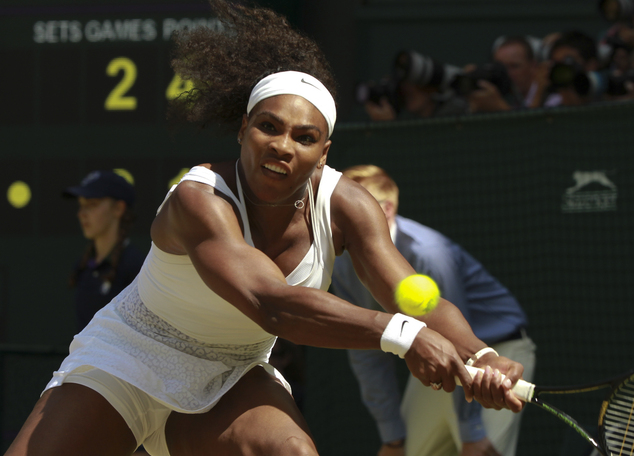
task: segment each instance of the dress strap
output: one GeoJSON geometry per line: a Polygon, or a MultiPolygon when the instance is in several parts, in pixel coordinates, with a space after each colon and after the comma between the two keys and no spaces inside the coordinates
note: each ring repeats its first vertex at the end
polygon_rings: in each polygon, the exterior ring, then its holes
{"type": "Polygon", "coordinates": [[[247,242],[252,246],[254,246],[251,234],[249,221],[242,187],[240,179],[238,170],[238,166],[239,160],[236,160],[235,168],[236,178],[236,185],[238,193],[239,202],[238,206],[242,219],[244,230],[244,237],[247,242]]]}

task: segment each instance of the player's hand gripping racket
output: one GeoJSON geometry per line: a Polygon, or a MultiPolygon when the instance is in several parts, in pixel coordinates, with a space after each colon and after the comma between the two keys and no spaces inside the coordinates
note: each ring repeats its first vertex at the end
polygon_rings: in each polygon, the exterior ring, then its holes
{"type": "MultiPolygon", "coordinates": [[[[512,390],[517,397],[526,402],[539,406],[556,416],[574,429],[604,456],[621,456],[634,454],[634,370],[614,378],[589,384],[565,387],[541,387],[522,380],[518,381],[512,390]],[[592,391],[609,387],[611,391],[603,402],[600,410],[598,423],[599,429],[598,442],[591,436],[569,415],[544,402],[539,398],[540,394],[571,394],[592,391]]],[[[473,378],[482,369],[465,366],[473,378]]]]}

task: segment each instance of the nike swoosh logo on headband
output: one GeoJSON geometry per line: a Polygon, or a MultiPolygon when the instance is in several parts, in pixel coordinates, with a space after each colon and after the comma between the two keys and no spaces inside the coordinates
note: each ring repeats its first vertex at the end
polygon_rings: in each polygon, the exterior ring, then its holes
{"type": "Polygon", "coordinates": [[[316,86],[310,82],[307,81],[302,78],[301,81],[303,83],[310,85],[315,88],[319,90],[319,87],[316,86]]]}

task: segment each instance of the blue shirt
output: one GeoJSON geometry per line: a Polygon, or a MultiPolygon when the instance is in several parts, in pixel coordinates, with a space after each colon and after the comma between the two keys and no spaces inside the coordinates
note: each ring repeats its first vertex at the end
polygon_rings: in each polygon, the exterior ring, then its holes
{"type": "MultiPolygon", "coordinates": [[[[442,296],[460,309],[477,337],[489,345],[503,340],[523,327],[527,326],[527,318],[515,297],[473,257],[458,245],[439,232],[407,218],[397,216],[395,246],[418,273],[429,275],[437,282],[442,296]]],[[[400,414],[400,393],[394,367],[394,356],[379,351],[365,350],[348,350],[352,369],[359,382],[363,402],[375,419],[383,442],[398,440],[405,436],[405,427],[400,414]]],[[[376,310],[383,310],[357,277],[348,253],[336,258],[332,281],[332,292],[343,299],[359,306],[376,310]]],[[[465,401],[463,391],[459,389],[453,394],[463,442],[478,441],[486,436],[481,418],[481,405],[474,401],[470,404],[465,401]]]]}

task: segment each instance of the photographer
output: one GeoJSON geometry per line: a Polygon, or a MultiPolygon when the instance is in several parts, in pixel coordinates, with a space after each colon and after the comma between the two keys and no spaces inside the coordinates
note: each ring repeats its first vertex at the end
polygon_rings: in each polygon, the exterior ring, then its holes
{"type": "MultiPolygon", "coordinates": [[[[539,61],[538,54],[541,50],[543,45],[542,40],[536,38],[521,36],[502,36],[497,39],[493,46],[493,60],[504,65],[520,100],[520,108],[532,108],[534,103],[538,89],[537,74],[539,66],[539,61]],[[529,38],[540,43],[533,45],[529,38]]],[[[547,100],[545,106],[552,102],[547,100]]]]}
{"type": "Polygon", "coordinates": [[[607,30],[599,42],[599,54],[608,74],[607,79],[606,98],[612,100],[623,100],[634,99],[634,4],[633,0],[600,0],[599,8],[604,18],[614,24],[607,30]]]}
{"type": "Polygon", "coordinates": [[[465,97],[469,105],[469,112],[474,113],[504,111],[508,111],[512,109],[516,109],[520,107],[519,96],[515,87],[505,67],[502,63],[494,61],[480,66],[468,65],[465,69],[465,76],[460,80],[456,81],[455,85],[458,87],[458,93],[465,97]]]}
{"type": "Polygon", "coordinates": [[[536,38],[521,36],[501,36],[494,43],[492,49],[492,62],[478,67],[471,65],[465,69],[472,78],[477,78],[474,90],[470,91],[466,96],[469,102],[470,109],[472,113],[503,111],[533,107],[533,103],[538,85],[536,80],[538,65],[537,54],[540,50],[541,40],[536,38]],[[539,44],[532,43],[539,40],[539,44]]]}
{"type": "Polygon", "coordinates": [[[449,86],[454,76],[462,70],[454,66],[442,64],[430,58],[413,51],[404,51],[397,54],[393,66],[392,75],[378,84],[372,83],[362,83],[357,88],[357,101],[363,105],[368,116],[375,121],[387,121],[406,118],[426,118],[443,116],[460,115],[467,112],[467,104],[465,100],[455,96],[449,86]]]}
{"type": "Polygon", "coordinates": [[[605,74],[599,72],[599,64],[596,43],[592,38],[580,31],[568,31],[560,34],[550,47],[549,58],[540,65],[537,74],[538,85],[532,107],[553,106],[578,106],[601,100],[605,91],[605,74]]]}

